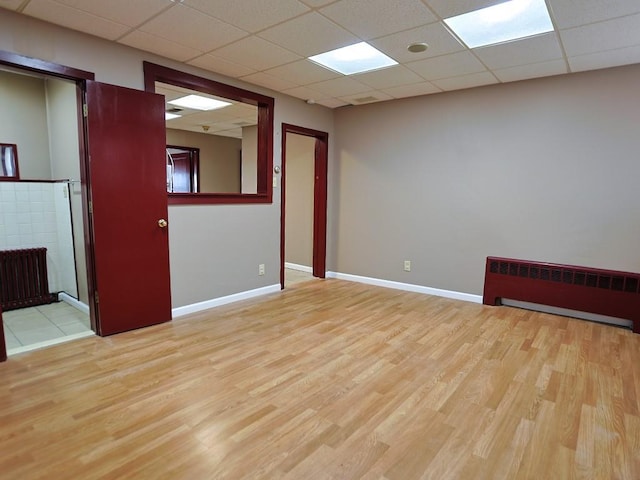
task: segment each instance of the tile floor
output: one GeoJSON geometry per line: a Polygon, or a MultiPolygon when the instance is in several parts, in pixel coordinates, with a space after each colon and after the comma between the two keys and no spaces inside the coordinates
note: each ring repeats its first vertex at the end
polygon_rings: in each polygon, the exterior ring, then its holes
{"type": "Polygon", "coordinates": [[[26,351],[28,347],[37,348],[88,335],[93,335],[90,325],[89,315],[64,302],[57,302],[52,304],[9,311],[2,314],[7,351],[9,355],[26,351]]]}
{"type": "Polygon", "coordinates": [[[285,287],[293,285],[299,283],[308,281],[316,279],[311,273],[304,272],[299,270],[289,269],[291,268],[285,268],[285,287]]]}

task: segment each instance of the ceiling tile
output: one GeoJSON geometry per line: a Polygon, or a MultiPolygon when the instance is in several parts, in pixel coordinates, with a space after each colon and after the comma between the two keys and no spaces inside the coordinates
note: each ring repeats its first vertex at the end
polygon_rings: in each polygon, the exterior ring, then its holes
{"type": "Polygon", "coordinates": [[[402,8],[398,8],[398,3],[387,0],[344,0],[322,8],[319,12],[365,40],[387,35],[437,21],[438,20],[420,0],[402,0],[402,8]]]}
{"type": "Polygon", "coordinates": [[[620,49],[578,56],[569,58],[569,63],[572,72],[599,69],[631,64],[640,63],[640,46],[633,46],[620,49]]]}
{"type": "Polygon", "coordinates": [[[524,39],[481,48],[474,49],[474,52],[489,69],[499,69],[531,63],[537,63],[550,60],[561,59],[563,55],[556,32],[550,33],[524,39]]]}
{"type": "Polygon", "coordinates": [[[575,56],[638,45],[640,45],[640,14],[638,14],[607,21],[561,31],[560,36],[568,56],[575,56]]]}
{"type": "Polygon", "coordinates": [[[443,18],[447,18],[469,12],[477,10],[500,3],[502,3],[506,0],[458,0],[454,1],[448,0],[427,0],[427,2],[435,12],[438,15],[443,18]]]}
{"type": "Polygon", "coordinates": [[[473,74],[437,80],[433,80],[433,84],[446,91],[463,89],[492,84],[498,83],[498,81],[490,72],[482,72],[473,74]]]}
{"type": "Polygon", "coordinates": [[[111,40],[115,40],[130,30],[128,26],[121,24],[92,15],[77,9],[62,5],[50,0],[32,0],[27,6],[23,13],[31,16],[72,29],[80,31],[111,40]]]}
{"type": "Polygon", "coordinates": [[[269,29],[260,33],[259,36],[295,52],[304,57],[308,57],[313,55],[356,43],[361,40],[316,12],[312,12],[269,29]]]}
{"type": "Polygon", "coordinates": [[[414,61],[464,50],[465,48],[441,23],[435,23],[424,26],[376,39],[369,42],[384,53],[400,63],[414,61]],[[424,52],[418,54],[414,53],[408,52],[407,47],[410,43],[423,42],[428,44],[429,48],[424,52]]]}
{"type": "Polygon", "coordinates": [[[263,72],[256,73],[241,77],[241,80],[248,82],[252,84],[262,86],[273,90],[280,91],[298,86],[296,83],[277,77],[272,76],[267,74],[263,72]]]}
{"type": "Polygon", "coordinates": [[[189,64],[224,75],[236,78],[256,72],[256,70],[216,56],[211,54],[206,54],[189,61],[189,64]]]}
{"type": "Polygon", "coordinates": [[[636,0],[549,0],[552,14],[556,22],[557,28],[564,29],[579,26],[611,19],[631,14],[640,13],[640,3],[636,0]]]}
{"type": "Polygon", "coordinates": [[[320,92],[307,87],[297,87],[291,89],[283,90],[283,93],[295,97],[305,100],[311,99],[316,100],[327,98],[327,95],[320,92]]]}
{"type": "Polygon", "coordinates": [[[136,30],[127,35],[119,40],[120,43],[136,48],[172,59],[180,61],[185,61],[203,53],[196,50],[150,34],[136,30]]]}
{"type": "Polygon", "coordinates": [[[313,8],[318,8],[334,2],[339,1],[340,0],[300,0],[304,3],[309,6],[313,8]]]}
{"type": "Polygon", "coordinates": [[[1,0],[0,3],[0,7],[5,9],[14,10],[18,9],[18,7],[20,7],[23,2],[23,0],[1,0]]]}
{"type": "Polygon", "coordinates": [[[402,65],[398,65],[391,67],[382,69],[371,72],[355,75],[352,78],[358,81],[376,89],[381,89],[421,82],[423,79],[417,74],[402,65]]]}
{"type": "Polygon", "coordinates": [[[215,56],[223,58],[257,70],[264,70],[295,61],[301,58],[293,53],[256,36],[251,36],[216,50],[212,52],[215,56]]]}
{"type": "Polygon", "coordinates": [[[211,17],[191,8],[178,4],[140,27],[141,31],[152,34],[182,45],[196,49],[201,52],[207,52],[221,46],[232,42],[248,35],[245,31],[211,17]]]}
{"type": "Polygon", "coordinates": [[[324,99],[317,102],[320,105],[330,108],[336,108],[349,105],[349,103],[337,98],[330,98],[328,99],[324,99]]]}
{"type": "Polygon", "coordinates": [[[480,63],[472,53],[465,51],[457,53],[431,58],[415,62],[407,63],[406,66],[427,80],[433,80],[486,71],[485,67],[480,63]]]}
{"type": "Polygon", "coordinates": [[[264,72],[277,77],[287,79],[294,79],[298,85],[305,85],[339,77],[341,74],[320,66],[306,59],[304,59],[289,64],[280,66],[272,69],[267,70],[264,72]]]}
{"type": "Polygon", "coordinates": [[[354,95],[363,92],[369,91],[372,89],[368,86],[360,83],[348,77],[342,77],[325,81],[310,85],[310,88],[317,90],[327,96],[341,97],[350,95],[354,95]]]}
{"type": "Polygon", "coordinates": [[[232,24],[252,33],[265,29],[279,23],[307,12],[309,8],[297,0],[246,0],[229,2],[205,0],[185,0],[184,4],[197,9],[202,12],[215,17],[225,22],[232,24]]]}
{"type": "Polygon", "coordinates": [[[132,27],[137,26],[156,15],[163,10],[176,4],[170,0],[109,0],[108,2],[103,0],[54,0],[57,2],[112,21],[132,27]]]}
{"type": "Polygon", "coordinates": [[[384,89],[385,92],[395,98],[404,98],[408,97],[419,96],[441,92],[442,90],[429,82],[423,82],[415,84],[384,89]]]}
{"type": "Polygon", "coordinates": [[[525,65],[524,65],[495,70],[493,72],[501,82],[510,82],[533,78],[556,75],[567,73],[567,67],[566,62],[562,59],[538,63],[525,65]]]}

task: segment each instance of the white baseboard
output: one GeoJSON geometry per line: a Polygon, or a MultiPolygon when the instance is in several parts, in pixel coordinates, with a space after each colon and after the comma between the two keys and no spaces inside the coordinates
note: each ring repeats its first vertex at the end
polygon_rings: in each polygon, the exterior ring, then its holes
{"type": "Polygon", "coordinates": [[[204,310],[255,297],[281,291],[281,285],[278,284],[238,293],[200,302],[172,309],[172,315],[173,319],[186,315],[204,310]]]}
{"type": "Polygon", "coordinates": [[[428,287],[424,286],[361,276],[334,272],[327,272],[325,277],[339,279],[361,283],[388,288],[443,297],[448,298],[482,304],[483,299],[481,295],[477,295],[428,287]]]}
{"type": "Polygon", "coordinates": [[[64,292],[60,292],[58,295],[59,300],[63,301],[68,304],[72,306],[80,311],[89,315],[90,311],[88,305],[71,296],[64,292]]]}
{"type": "Polygon", "coordinates": [[[313,273],[313,271],[312,267],[297,264],[288,262],[284,263],[285,268],[304,272],[309,273],[313,273]]]}

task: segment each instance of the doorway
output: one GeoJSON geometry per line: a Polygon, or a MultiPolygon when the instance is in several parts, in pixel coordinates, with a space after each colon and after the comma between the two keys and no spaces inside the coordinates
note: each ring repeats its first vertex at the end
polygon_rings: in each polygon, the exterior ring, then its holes
{"type": "Polygon", "coordinates": [[[328,149],[328,133],[283,123],[282,132],[281,228],[281,288],[284,289],[289,283],[286,278],[289,271],[289,280],[295,282],[304,280],[306,276],[325,278],[326,262],[327,179],[328,149]]]}

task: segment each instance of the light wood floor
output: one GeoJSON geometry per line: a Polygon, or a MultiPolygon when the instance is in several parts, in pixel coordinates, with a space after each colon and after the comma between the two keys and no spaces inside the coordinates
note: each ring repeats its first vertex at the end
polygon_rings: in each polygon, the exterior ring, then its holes
{"type": "Polygon", "coordinates": [[[174,322],[104,339],[96,337],[17,356],[0,365],[0,478],[5,479],[350,479],[617,479],[640,479],[640,336],[623,329],[504,307],[491,307],[334,280],[303,283],[279,293],[179,319],[174,322]]]}

